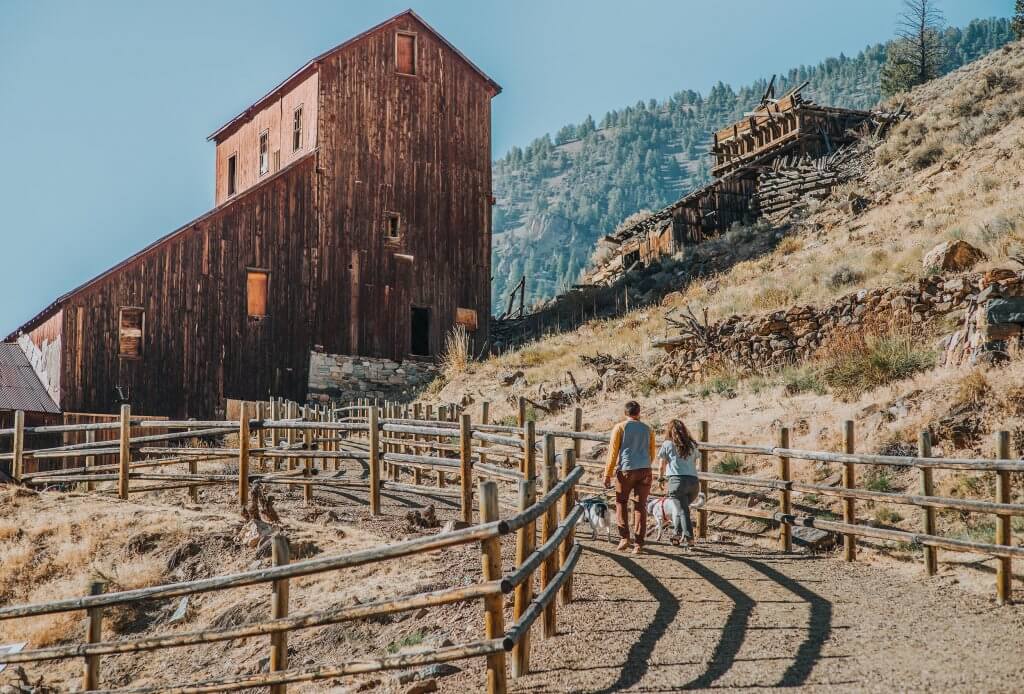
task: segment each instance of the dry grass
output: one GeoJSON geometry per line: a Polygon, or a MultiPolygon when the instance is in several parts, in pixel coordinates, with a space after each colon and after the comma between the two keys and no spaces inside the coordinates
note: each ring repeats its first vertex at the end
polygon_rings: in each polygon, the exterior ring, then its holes
{"type": "Polygon", "coordinates": [[[470,352],[470,340],[465,326],[460,324],[453,327],[446,336],[444,349],[441,356],[440,361],[443,374],[449,380],[465,373],[468,369],[472,356],[470,352]]]}
{"type": "Polygon", "coordinates": [[[836,334],[823,345],[816,356],[822,378],[838,397],[853,401],[864,393],[894,382],[902,380],[933,367],[936,355],[931,349],[923,345],[920,337],[906,330],[882,330],[861,329],[836,334]]]}

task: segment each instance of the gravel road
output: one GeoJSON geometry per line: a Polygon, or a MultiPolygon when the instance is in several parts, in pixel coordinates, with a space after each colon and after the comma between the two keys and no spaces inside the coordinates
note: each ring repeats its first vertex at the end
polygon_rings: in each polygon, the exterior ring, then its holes
{"type": "Polygon", "coordinates": [[[558,611],[561,634],[552,641],[534,640],[530,676],[510,683],[514,692],[580,692],[779,689],[815,691],[933,691],[1020,692],[1024,687],[1024,609],[1017,606],[999,607],[985,597],[968,593],[943,579],[912,578],[866,563],[847,564],[835,558],[782,554],[761,548],[722,543],[701,545],[689,552],[657,543],[640,557],[616,552],[610,543],[588,542],[577,573],[576,602],[558,611]]]}

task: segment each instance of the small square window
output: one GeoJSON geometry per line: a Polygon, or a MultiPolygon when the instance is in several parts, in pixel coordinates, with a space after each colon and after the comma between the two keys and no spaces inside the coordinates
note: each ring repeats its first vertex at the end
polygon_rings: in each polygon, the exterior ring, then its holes
{"type": "Polygon", "coordinates": [[[142,359],[142,347],[144,332],[145,315],[143,309],[138,307],[122,307],[119,312],[119,357],[125,359],[142,359]]]}
{"type": "Polygon", "coordinates": [[[260,134],[259,141],[259,174],[262,175],[266,174],[269,170],[270,159],[269,156],[269,131],[265,131],[260,134]]]}
{"type": "Polygon", "coordinates": [[[400,237],[401,233],[401,218],[398,213],[388,212],[385,215],[385,226],[384,230],[385,236],[389,239],[396,239],[400,237]]]}
{"type": "Polygon", "coordinates": [[[268,314],[267,307],[269,276],[269,272],[264,270],[249,270],[247,273],[247,310],[249,318],[265,318],[268,314]]]}
{"type": "Polygon", "coordinates": [[[396,36],[396,71],[401,74],[412,75],[416,75],[416,35],[407,33],[398,33],[396,36]]]}
{"type": "Polygon", "coordinates": [[[302,134],[303,136],[302,123],[303,108],[301,104],[293,111],[293,126],[292,141],[293,151],[298,151],[302,146],[302,134]]]}

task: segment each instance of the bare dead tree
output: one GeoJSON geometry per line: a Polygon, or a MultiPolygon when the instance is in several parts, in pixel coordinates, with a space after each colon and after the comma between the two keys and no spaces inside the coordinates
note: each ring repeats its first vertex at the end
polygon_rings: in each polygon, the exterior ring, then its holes
{"type": "Polygon", "coordinates": [[[907,90],[935,78],[940,74],[947,57],[942,35],[945,25],[945,19],[935,0],[904,0],[904,9],[897,21],[897,39],[889,46],[886,65],[882,68],[881,81],[882,91],[888,95],[907,90]]]}

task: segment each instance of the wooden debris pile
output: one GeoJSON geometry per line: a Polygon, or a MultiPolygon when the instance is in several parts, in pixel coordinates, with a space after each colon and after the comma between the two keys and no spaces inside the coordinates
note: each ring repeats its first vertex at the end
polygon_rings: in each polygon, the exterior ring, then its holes
{"type": "Polygon", "coordinates": [[[808,198],[822,199],[829,196],[837,185],[859,177],[864,172],[868,155],[866,151],[856,145],[849,145],[828,155],[816,158],[793,155],[779,157],[759,175],[755,203],[762,214],[771,221],[778,221],[788,216],[796,206],[802,203],[808,198]]]}

